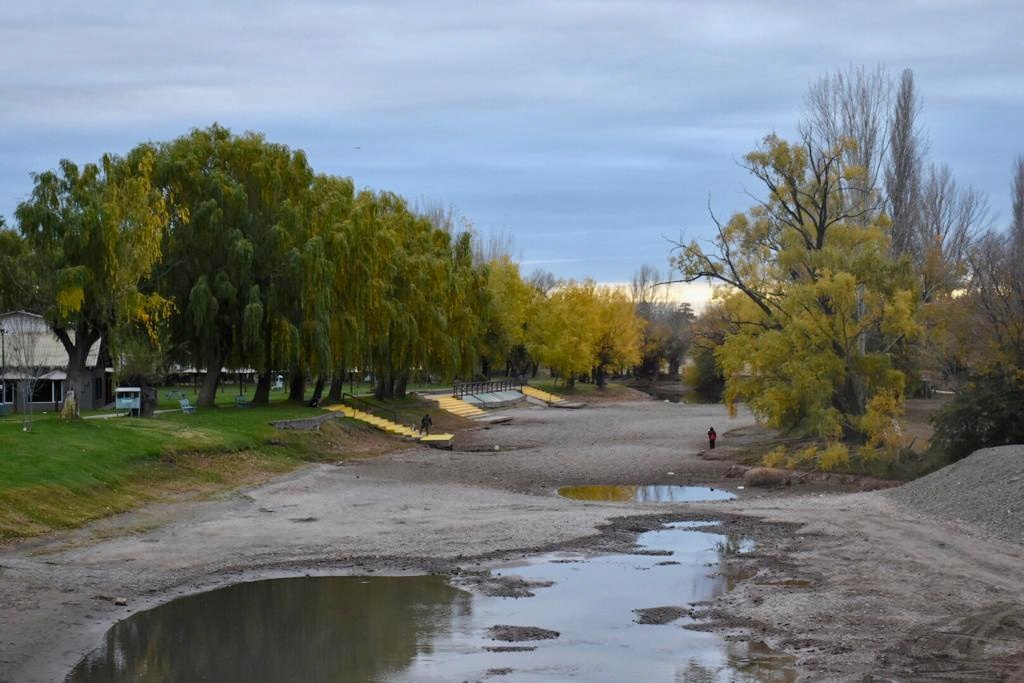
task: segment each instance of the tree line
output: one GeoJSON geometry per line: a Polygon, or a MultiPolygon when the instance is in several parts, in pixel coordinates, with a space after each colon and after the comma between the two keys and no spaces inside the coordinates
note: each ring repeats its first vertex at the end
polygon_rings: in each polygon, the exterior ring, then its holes
{"type": "Polygon", "coordinates": [[[722,221],[712,215],[716,230],[710,243],[679,239],[670,259],[680,281],[706,280],[726,285],[694,326],[695,343],[690,378],[695,384],[723,383],[727,403],[746,402],[763,422],[791,433],[813,436],[823,442],[803,455],[823,468],[847,467],[852,460],[893,462],[906,454],[907,442],[899,423],[905,397],[939,387],[956,391],[956,399],[939,414],[936,442],[957,458],[978,447],[1022,440],[1019,397],[1010,410],[980,395],[998,393],[1012,401],[1024,384],[1024,158],[1018,156],[1012,170],[1013,217],[1007,227],[996,225],[984,194],[957,183],[949,166],[930,161],[919,118],[922,104],[910,69],[893,79],[884,69],[853,68],[825,76],[808,89],[795,141],[771,134],[741,161],[761,190],[751,208],[722,221]]]}
{"type": "Polygon", "coordinates": [[[123,156],[107,155],[82,167],[64,159],[56,169],[34,174],[32,194],[16,208],[13,229],[0,222],[0,310],[23,309],[42,314],[68,353],[70,389],[88,391],[85,361],[95,344],[119,367],[151,374],[172,361],[207,370],[199,390],[199,405],[213,405],[222,367],[255,369],[258,373],[254,403],[267,403],[274,373],[288,375],[290,399],[303,400],[308,380],[314,380],[313,396],[340,399],[343,379],[352,371],[372,374],[379,398],[402,397],[415,376],[470,379],[477,375],[535,373],[541,363],[571,382],[580,375],[603,377],[639,363],[644,322],[625,292],[590,281],[562,281],[542,271],[525,278],[506,247],[485,244],[463,218],[436,206],[417,207],[391,191],[356,188],[352,179],[315,172],[303,153],[253,133],[238,135],[216,124],[167,142],[140,144],[123,156]]]}

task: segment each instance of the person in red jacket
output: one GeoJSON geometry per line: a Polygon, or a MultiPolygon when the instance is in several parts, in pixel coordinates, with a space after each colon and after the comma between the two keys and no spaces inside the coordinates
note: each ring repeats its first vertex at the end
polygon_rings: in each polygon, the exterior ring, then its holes
{"type": "Polygon", "coordinates": [[[716,444],[717,434],[713,427],[708,430],[707,434],[709,442],[709,448],[714,449],[716,444]]]}

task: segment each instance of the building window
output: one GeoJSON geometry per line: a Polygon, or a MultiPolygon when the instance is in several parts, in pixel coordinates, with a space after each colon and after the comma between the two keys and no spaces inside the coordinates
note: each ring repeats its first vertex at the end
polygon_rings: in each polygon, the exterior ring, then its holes
{"type": "Polygon", "coordinates": [[[63,386],[64,382],[60,380],[40,380],[34,385],[31,399],[33,403],[58,403],[63,401],[63,386]]]}
{"type": "Polygon", "coordinates": [[[34,403],[47,403],[52,402],[52,381],[48,380],[39,380],[32,385],[32,390],[31,401],[34,403]]]}
{"type": "Polygon", "coordinates": [[[15,403],[15,396],[16,384],[8,382],[6,383],[0,383],[0,404],[11,404],[15,403]]]}

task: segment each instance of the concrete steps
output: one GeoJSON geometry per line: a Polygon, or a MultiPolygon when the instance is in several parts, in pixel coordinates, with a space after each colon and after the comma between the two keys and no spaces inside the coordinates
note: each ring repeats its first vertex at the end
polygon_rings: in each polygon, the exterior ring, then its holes
{"type": "Polygon", "coordinates": [[[415,429],[352,407],[342,404],[335,404],[325,408],[330,411],[339,413],[349,418],[363,422],[388,433],[423,442],[432,445],[449,444],[453,438],[453,434],[435,434],[427,436],[423,436],[415,429]]]}
{"type": "Polygon", "coordinates": [[[466,418],[474,418],[486,415],[485,411],[479,408],[457,398],[445,395],[425,395],[423,398],[436,402],[441,409],[466,418]]]}
{"type": "Polygon", "coordinates": [[[529,397],[531,397],[542,401],[550,405],[554,405],[568,403],[564,398],[537,388],[529,386],[523,386],[521,389],[522,393],[529,397]]]}

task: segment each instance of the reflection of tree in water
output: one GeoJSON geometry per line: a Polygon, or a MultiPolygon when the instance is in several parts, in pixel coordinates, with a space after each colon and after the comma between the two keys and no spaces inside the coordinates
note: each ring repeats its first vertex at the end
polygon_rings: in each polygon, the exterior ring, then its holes
{"type": "Polygon", "coordinates": [[[741,553],[747,540],[743,537],[734,533],[730,533],[725,535],[724,539],[715,543],[715,548],[721,562],[741,553]]]}
{"type": "Polygon", "coordinates": [[[719,563],[719,575],[725,579],[724,588],[726,592],[734,590],[739,582],[749,579],[757,573],[756,567],[745,563],[738,563],[734,561],[737,555],[743,552],[749,543],[749,539],[731,532],[714,543],[719,563]]]}
{"type": "Polygon", "coordinates": [[[724,641],[723,646],[726,661],[713,664],[693,658],[675,672],[675,680],[680,683],[719,683],[727,681],[731,683],[791,683],[796,680],[794,667],[795,659],[791,656],[775,652],[764,643],[759,641],[724,641]]]}
{"type": "Polygon", "coordinates": [[[616,502],[626,502],[634,500],[638,487],[634,485],[584,485],[582,486],[568,486],[559,490],[560,495],[573,499],[580,500],[616,502]]]}
{"type": "Polygon", "coordinates": [[[772,650],[762,641],[727,641],[726,646],[726,657],[734,680],[738,681],[791,683],[796,680],[794,657],[772,650]]]}
{"type": "Polygon", "coordinates": [[[104,645],[80,663],[68,680],[72,682],[178,680],[370,680],[405,669],[419,652],[430,652],[435,635],[450,630],[453,621],[469,618],[471,596],[448,585],[442,577],[420,577],[330,577],[275,580],[236,585],[217,591],[183,598],[117,623],[108,633],[104,645]]]}

